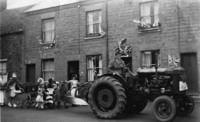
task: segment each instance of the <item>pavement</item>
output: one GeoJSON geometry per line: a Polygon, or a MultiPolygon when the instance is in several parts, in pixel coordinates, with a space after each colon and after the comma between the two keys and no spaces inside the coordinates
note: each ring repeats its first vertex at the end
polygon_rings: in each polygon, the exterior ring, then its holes
{"type": "MultiPolygon", "coordinates": [[[[127,115],[127,116],[120,119],[106,120],[99,119],[95,117],[91,110],[89,106],[83,106],[64,108],[48,110],[27,109],[16,108],[2,107],[0,108],[1,116],[1,120],[0,122],[156,122],[156,120],[151,110],[151,103],[149,103],[143,111],[139,114],[127,115]]],[[[175,122],[200,122],[200,104],[199,102],[195,104],[195,108],[192,114],[191,114],[187,116],[177,116],[174,121],[175,122]]]]}

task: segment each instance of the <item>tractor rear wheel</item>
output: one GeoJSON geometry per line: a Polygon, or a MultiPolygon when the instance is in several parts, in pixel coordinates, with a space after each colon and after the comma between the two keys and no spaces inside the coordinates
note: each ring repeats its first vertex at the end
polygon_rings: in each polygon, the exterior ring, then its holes
{"type": "Polygon", "coordinates": [[[104,76],[98,79],[94,82],[89,90],[88,99],[88,101],[93,112],[98,118],[107,119],[116,118],[120,116],[125,111],[126,101],[127,98],[126,97],[125,90],[120,82],[116,79],[110,76],[104,76]]]}

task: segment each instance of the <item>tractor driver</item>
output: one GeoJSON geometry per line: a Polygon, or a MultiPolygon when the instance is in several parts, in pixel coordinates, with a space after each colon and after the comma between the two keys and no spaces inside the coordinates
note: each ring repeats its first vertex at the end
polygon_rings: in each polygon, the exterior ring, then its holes
{"type": "Polygon", "coordinates": [[[115,58],[114,59],[109,65],[109,70],[113,73],[115,73],[119,75],[125,76],[125,72],[126,66],[124,62],[121,58],[121,54],[117,52],[115,54],[115,58]]]}
{"type": "Polygon", "coordinates": [[[137,74],[132,73],[126,65],[124,61],[121,59],[121,55],[120,53],[116,53],[115,56],[114,60],[109,64],[109,71],[111,71],[111,72],[123,77],[127,80],[130,86],[135,86],[136,81],[135,83],[136,80],[137,82],[137,74]]]}

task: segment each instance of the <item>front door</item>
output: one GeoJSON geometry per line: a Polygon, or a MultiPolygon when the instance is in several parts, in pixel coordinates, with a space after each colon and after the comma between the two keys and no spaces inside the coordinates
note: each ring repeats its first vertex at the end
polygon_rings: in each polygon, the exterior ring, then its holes
{"type": "Polygon", "coordinates": [[[75,75],[75,73],[78,77],[79,80],[79,61],[69,61],[68,64],[68,80],[71,80],[73,75],[75,75]]]}
{"type": "Polygon", "coordinates": [[[132,71],[132,57],[121,57],[124,62],[128,68],[132,71]]]}
{"type": "Polygon", "coordinates": [[[181,54],[181,66],[185,69],[187,77],[187,79],[189,90],[191,93],[195,93],[198,92],[198,71],[197,58],[197,54],[195,53],[185,53],[181,54]]]}
{"type": "Polygon", "coordinates": [[[26,67],[26,82],[35,82],[36,78],[35,80],[35,64],[27,64],[26,67]]]}

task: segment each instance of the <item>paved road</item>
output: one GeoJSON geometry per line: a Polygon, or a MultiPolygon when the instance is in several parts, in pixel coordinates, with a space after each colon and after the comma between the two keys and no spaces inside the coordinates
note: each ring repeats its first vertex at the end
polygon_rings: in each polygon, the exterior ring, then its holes
{"type": "MultiPolygon", "coordinates": [[[[16,109],[12,108],[4,107],[1,108],[1,122],[156,122],[156,120],[152,114],[150,104],[149,104],[140,115],[130,115],[121,119],[115,120],[105,120],[97,119],[93,114],[88,106],[75,107],[71,107],[67,109],[63,108],[59,109],[47,110],[25,109],[16,109]]],[[[176,117],[174,121],[175,122],[200,122],[200,103],[197,103],[194,111],[191,115],[183,117],[176,117]]]]}

